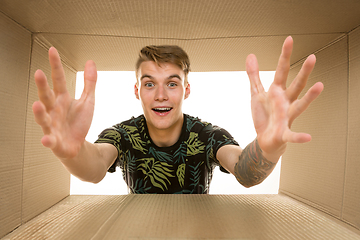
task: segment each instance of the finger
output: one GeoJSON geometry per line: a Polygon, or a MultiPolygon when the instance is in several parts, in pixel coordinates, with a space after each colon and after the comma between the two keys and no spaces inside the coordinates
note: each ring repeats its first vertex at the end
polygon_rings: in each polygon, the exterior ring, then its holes
{"type": "Polygon", "coordinates": [[[246,71],[248,75],[250,82],[251,94],[252,96],[258,93],[263,92],[264,92],[264,89],[261,82],[259,74],[259,69],[257,60],[255,55],[253,54],[249,54],[246,60],[246,71]]]}
{"type": "Polygon", "coordinates": [[[50,88],[47,81],[45,74],[40,70],[37,70],[34,75],[35,79],[35,81],[38,91],[38,95],[40,100],[45,106],[47,110],[48,110],[52,109],[55,102],[55,98],[54,93],[50,88]]]}
{"type": "Polygon", "coordinates": [[[288,98],[291,102],[298,98],[298,97],[302,91],[305,87],[307,83],[308,78],[312,71],[315,65],[316,59],[315,55],[310,55],[306,60],[298,74],[286,91],[286,94],[288,98]]]}
{"type": "Polygon", "coordinates": [[[56,145],[56,138],[52,135],[44,135],[41,140],[41,142],[43,145],[44,146],[51,149],[54,149],[56,145]]]}
{"type": "Polygon", "coordinates": [[[285,39],[282,49],[282,50],[278,63],[276,70],[274,81],[274,84],[281,86],[284,90],[286,87],[286,82],[290,67],[290,59],[293,47],[293,40],[291,36],[290,36],[285,39]]]}
{"type": "Polygon", "coordinates": [[[284,142],[297,143],[305,143],[311,141],[311,135],[306,133],[300,133],[292,132],[289,128],[287,132],[286,130],[283,136],[283,140],[284,142]]]}
{"type": "Polygon", "coordinates": [[[289,127],[290,127],[292,123],[300,114],[304,112],[315,99],[320,95],[323,90],[324,86],[320,81],[312,86],[300,100],[294,102],[290,108],[289,113],[289,127]]]}
{"type": "Polygon", "coordinates": [[[51,132],[50,128],[51,122],[51,118],[49,114],[46,111],[45,107],[43,103],[39,101],[36,102],[35,101],[32,107],[36,123],[40,125],[42,129],[44,134],[50,134],[51,132]]]}
{"type": "Polygon", "coordinates": [[[56,95],[60,94],[65,93],[67,92],[65,76],[63,68],[60,57],[57,51],[53,46],[49,50],[49,60],[51,68],[53,84],[53,88],[56,95]]]}
{"type": "Polygon", "coordinates": [[[41,127],[43,131],[44,135],[41,140],[41,142],[44,146],[49,148],[52,149],[56,146],[56,139],[51,133],[50,126],[51,122],[51,118],[47,112],[46,113],[45,106],[39,101],[38,101],[33,104],[32,108],[34,113],[35,119],[35,120],[41,127]]]}
{"type": "Polygon", "coordinates": [[[95,96],[95,91],[97,79],[97,72],[95,63],[92,61],[90,60],[86,62],[86,63],[84,71],[84,89],[81,98],[87,98],[89,97],[94,98],[95,96]]]}

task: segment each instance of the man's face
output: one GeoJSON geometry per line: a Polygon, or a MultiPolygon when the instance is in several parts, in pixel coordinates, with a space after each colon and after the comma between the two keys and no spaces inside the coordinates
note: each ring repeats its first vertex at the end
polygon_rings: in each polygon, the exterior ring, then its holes
{"type": "Polygon", "coordinates": [[[183,100],[189,96],[190,92],[190,85],[185,83],[185,74],[179,67],[171,63],[163,63],[159,65],[152,61],[146,61],[140,64],[138,72],[138,85],[135,85],[135,95],[141,102],[144,113],[149,129],[150,130],[170,130],[177,126],[181,125],[183,119],[182,106],[183,100]]]}

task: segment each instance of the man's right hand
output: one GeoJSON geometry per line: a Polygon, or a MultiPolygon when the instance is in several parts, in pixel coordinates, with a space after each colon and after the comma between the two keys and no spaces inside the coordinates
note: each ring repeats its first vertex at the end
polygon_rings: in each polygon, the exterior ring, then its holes
{"type": "Polygon", "coordinates": [[[57,157],[64,160],[73,158],[77,156],[84,142],[92,121],[94,111],[95,97],[95,89],[97,78],[96,64],[92,61],[88,61],[85,66],[84,75],[84,89],[80,99],[76,100],[71,97],[66,87],[66,81],[63,67],[61,63],[60,57],[56,49],[52,47],[49,50],[49,60],[51,67],[53,86],[53,91],[49,86],[45,74],[40,70],[35,71],[35,80],[38,90],[38,94],[40,101],[36,101],[32,107],[36,122],[42,127],[44,135],[41,141],[44,146],[50,148],[57,157]]]}

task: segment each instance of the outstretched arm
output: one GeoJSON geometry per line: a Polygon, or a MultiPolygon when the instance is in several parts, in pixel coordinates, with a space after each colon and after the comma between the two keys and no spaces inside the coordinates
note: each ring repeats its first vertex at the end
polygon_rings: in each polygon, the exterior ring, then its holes
{"type": "Polygon", "coordinates": [[[280,56],[274,80],[267,93],[265,91],[260,80],[258,64],[255,55],[248,55],[246,62],[246,67],[250,82],[251,90],[251,101],[252,115],[255,129],[258,137],[243,150],[239,147],[235,146],[224,146],[218,150],[217,157],[222,165],[236,176],[239,182],[245,186],[249,187],[261,183],[272,171],[281,156],[285,151],[288,142],[295,143],[304,143],[311,140],[311,136],[306,133],[299,133],[291,131],[291,125],[296,118],[307,109],[311,102],[319,96],[323,89],[323,83],[317,83],[312,86],[301,99],[297,99],[304,88],[305,88],[308,78],[314,67],[316,60],[315,56],[311,55],[307,58],[298,74],[288,88],[286,88],[287,77],[290,69],[290,58],[293,46],[293,41],[291,37],[288,37],[283,44],[282,52],[280,56]]]}
{"type": "Polygon", "coordinates": [[[85,181],[98,182],[105,176],[107,169],[115,159],[117,154],[117,150],[114,146],[107,144],[103,144],[99,145],[86,142],[85,139],[91,124],[94,110],[95,98],[95,88],[97,77],[96,67],[94,61],[88,61],[85,66],[84,77],[84,90],[79,100],[72,99],[66,87],[66,81],[64,72],[58,52],[55,48],[49,48],[49,60],[51,68],[53,86],[53,90],[49,86],[45,75],[41,70],[37,70],[35,74],[35,80],[38,90],[39,101],[33,103],[33,111],[36,121],[42,128],[44,135],[41,140],[42,144],[52,150],[54,155],[58,157],[69,171],[76,176],[85,181]]]}
{"type": "Polygon", "coordinates": [[[217,156],[222,166],[230,172],[235,176],[239,183],[246,187],[251,187],[260,183],[267,178],[276,166],[276,162],[270,161],[265,158],[261,149],[258,144],[257,138],[249,144],[242,150],[239,146],[233,145],[226,145],[222,147],[218,150],[217,156]]]}

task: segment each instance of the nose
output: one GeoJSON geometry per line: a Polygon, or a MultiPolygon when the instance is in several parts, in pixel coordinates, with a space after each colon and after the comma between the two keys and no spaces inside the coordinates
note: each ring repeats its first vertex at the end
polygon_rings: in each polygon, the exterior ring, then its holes
{"type": "Polygon", "coordinates": [[[168,100],[168,96],[167,94],[166,87],[162,86],[157,86],[156,92],[155,95],[155,100],[158,101],[164,101],[168,100]]]}

